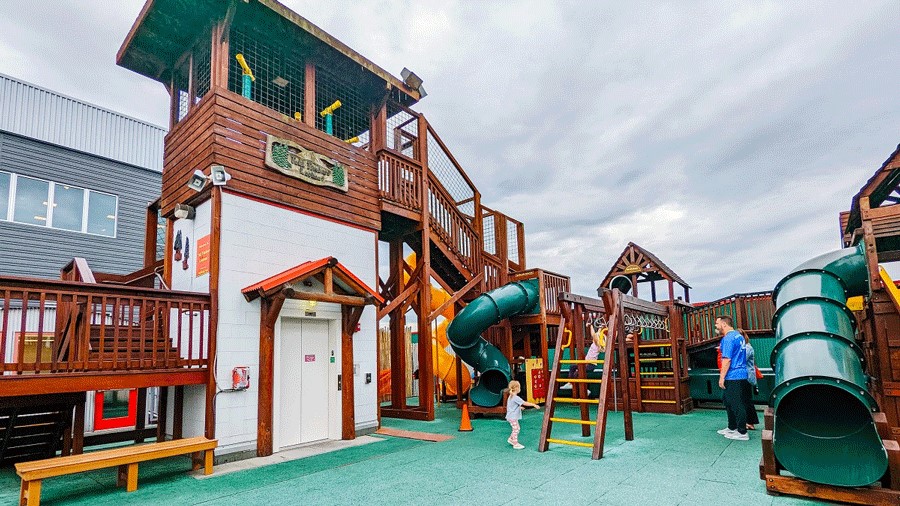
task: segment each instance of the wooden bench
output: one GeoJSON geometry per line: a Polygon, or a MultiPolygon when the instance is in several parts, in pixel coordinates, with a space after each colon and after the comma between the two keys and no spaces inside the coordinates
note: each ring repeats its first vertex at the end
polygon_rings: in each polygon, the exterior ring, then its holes
{"type": "Polygon", "coordinates": [[[192,469],[196,470],[203,466],[206,475],[212,474],[213,464],[213,451],[217,446],[217,440],[209,440],[203,436],[169,441],[124,447],[81,454],[20,463],[15,464],[17,473],[22,479],[20,493],[20,506],[38,506],[40,501],[41,479],[118,466],[117,486],[126,485],[126,491],[131,492],[137,489],[138,463],[178,455],[192,454],[192,469]]]}

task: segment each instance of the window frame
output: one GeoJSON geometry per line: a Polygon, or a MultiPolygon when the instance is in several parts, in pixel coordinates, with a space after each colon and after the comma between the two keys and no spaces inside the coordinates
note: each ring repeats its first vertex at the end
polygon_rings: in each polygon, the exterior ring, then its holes
{"type": "Polygon", "coordinates": [[[8,203],[5,212],[0,209],[0,222],[44,228],[60,232],[71,233],[78,233],[93,236],[114,239],[118,238],[118,230],[120,203],[119,196],[111,193],[90,189],[77,185],[59,182],[33,176],[21,175],[22,177],[43,182],[48,184],[47,203],[47,216],[44,224],[18,222],[14,220],[15,210],[15,201],[17,194],[19,174],[5,170],[0,170],[3,173],[9,175],[8,203]],[[79,189],[83,191],[82,204],[82,218],[80,230],[74,230],[53,227],[53,217],[55,190],[57,184],[79,189]],[[88,232],[88,219],[90,207],[90,193],[108,196],[115,199],[114,223],[112,235],[108,235],[88,232]]]}

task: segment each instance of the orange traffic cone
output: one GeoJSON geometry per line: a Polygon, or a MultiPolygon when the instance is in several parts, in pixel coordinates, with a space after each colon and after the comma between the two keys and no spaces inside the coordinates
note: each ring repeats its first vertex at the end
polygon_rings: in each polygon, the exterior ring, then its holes
{"type": "Polygon", "coordinates": [[[462,407],[461,422],[458,431],[474,431],[470,420],[467,403],[463,403],[462,407]]]}

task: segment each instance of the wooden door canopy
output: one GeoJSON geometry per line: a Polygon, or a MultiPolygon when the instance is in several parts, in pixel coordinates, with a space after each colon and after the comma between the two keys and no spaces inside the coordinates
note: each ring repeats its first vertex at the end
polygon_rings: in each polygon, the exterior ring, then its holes
{"type": "Polygon", "coordinates": [[[242,289],[242,293],[248,302],[261,298],[267,299],[275,295],[280,294],[289,299],[313,300],[354,306],[379,305],[384,304],[384,299],[375,291],[344,266],[334,257],[327,257],[319,260],[306,262],[242,289]],[[300,289],[295,285],[314,278],[324,285],[324,292],[316,292],[300,289]]]}

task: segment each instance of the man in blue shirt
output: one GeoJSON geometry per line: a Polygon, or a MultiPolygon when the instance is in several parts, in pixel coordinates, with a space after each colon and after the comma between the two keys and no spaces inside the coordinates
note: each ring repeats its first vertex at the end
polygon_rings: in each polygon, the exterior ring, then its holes
{"type": "Polygon", "coordinates": [[[729,439],[744,441],[749,440],[747,432],[747,416],[744,396],[747,389],[745,385],[748,381],[743,335],[734,330],[731,316],[723,315],[716,318],[715,326],[717,333],[723,336],[720,345],[722,356],[722,361],[719,378],[719,386],[724,390],[723,399],[728,419],[728,427],[717,432],[729,439]]]}

